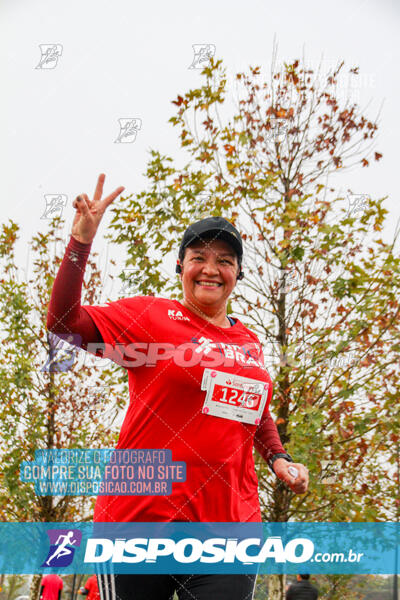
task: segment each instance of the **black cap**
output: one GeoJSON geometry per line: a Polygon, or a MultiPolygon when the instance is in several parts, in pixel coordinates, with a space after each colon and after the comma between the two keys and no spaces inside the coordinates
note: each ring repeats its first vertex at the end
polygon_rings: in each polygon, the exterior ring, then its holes
{"type": "Polygon", "coordinates": [[[239,265],[241,264],[243,253],[242,239],[237,229],[228,221],[222,217],[208,217],[190,225],[185,232],[179,250],[179,259],[183,261],[184,250],[189,244],[197,240],[202,240],[209,239],[226,241],[234,250],[238,258],[239,265]]]}

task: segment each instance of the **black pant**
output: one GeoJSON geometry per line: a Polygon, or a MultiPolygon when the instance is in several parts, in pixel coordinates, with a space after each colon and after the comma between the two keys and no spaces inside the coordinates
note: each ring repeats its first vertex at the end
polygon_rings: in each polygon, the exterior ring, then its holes
{"type": "Polygon", "coordinates": [[[172,600],[176,590],[179,600],[252,600],[255,586],[256,575],[240,574],[204,574],[188,575],[184,574],[172,575],[157,574],[153,575],[127,574],[97,574],[101,600],[172,600]]]}

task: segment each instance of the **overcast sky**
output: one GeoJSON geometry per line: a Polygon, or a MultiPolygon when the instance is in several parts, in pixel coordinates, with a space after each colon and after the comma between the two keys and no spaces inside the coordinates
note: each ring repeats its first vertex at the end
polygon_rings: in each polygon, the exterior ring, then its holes
{"type": "MultiPolygon", "coordinates": [[[[315,0],[277,2],[254,0],[185,2],[176,0],[139,2],[128,0],[69,0],[2,0],[1,7],[0,55],[2,78],[0,122],[1,126],[2,222],[10,217],[21,226],[21,235],[17,255],[19,264],[26,264],[27,241],[38,231],[46,231],[49,222],[42,218],[45,208],[45,195],[58,194],[65,200],[66,235],[70,230],[73,216],[72,201],[81,192],[92,194],[98,173],[106,172],[106,192],[122,184],[128,194],[143,187],[143,176],[150,147],[174,156],[177,146],[177,130],[166,122],[175,113],[170,101],[201,81],[200,70],[189,68],[193,61],[193,44],[211,44],[231,74],[258,64],[268,72],[275,35],[278,45],[278,58],[287,61],[304,56],[316,64],[323,54],[327,66],[343,58],[347,65],[360,67],[359,101],[372,119],[381,107],[380,127],[376,147],[384,158],[367,169],[360,168],[342,176],[344,188],[376,197],[389,196],[386,205],[391,215],[384,235],[389,239],[400,213],[398,196],[399,152],[397,147],[399,91],[399,2],[388,0],[339,0],[327,3],[315,0]],[[118,119],[139,118],[141,126],[133,143],[115,143],[120,131],[118,119]],[[56,58],[42,64],[46,44],[55,46],[56,58]]],[[[106,218],[93,245],[95,250],[104,251],[106,218]]],[[[123,256],[120,248],[112,256],[123,256]]]]}

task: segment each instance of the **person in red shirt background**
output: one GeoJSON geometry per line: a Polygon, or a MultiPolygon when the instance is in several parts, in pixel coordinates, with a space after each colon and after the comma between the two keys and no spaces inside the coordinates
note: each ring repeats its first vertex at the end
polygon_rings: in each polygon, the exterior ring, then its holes
{"type": "MultiPolygon", "coordinates": [[[[172,484],[172,494],[161,496],[98,496],[93,520],[101,522],[148,521],[261,522],[257,482],[252,451],[254,446],[268,463],[275,474],[296,493],[305,493],[308,483],[308,471],[302,464],[294,463],[283,447],[268,408],[272,397],[272,382],[265,366],[260,342],[257,336],[239,321],[226,314],[227,302],[236,282],[243,277],[242,264],[243,248],[240,234],[232,224],[220,217],[210,217],[188,226],[180,246],[177,268],[184,292],[183,302],[150,296],[126,298],[100,306],[81,305],[81,290],[85,267],[93,239],[105,210],[124,188],[119,188],[102,201],[104,175],[100,175],[92,202],[85,194],[75,200],[76,215],[73,222],[71,239],[54,283],[47,318],[47,328],[54,333],[72,333],[81,335],[80,346],[87,351],[90,343],[108,344],[102,355],[118,363],[124,358],[122,349],[133,343],[175,345],[171,353],[153,362],[140,361],[137,352],[133,366],[127,366],[130,395],[130,402],[116,449],[143,448],[171,448],[174,461],[184,461],[188,467],[186,481],[172,484]],[[255,391],[249,405],[238,404],[235,400],[244,388],[243,377],[255,391]],[[188,364],[175,348],[191,343],[193,354],[203,360],[188,364]],[[208,376],[206,371],[208,359],[210,365],[217,364],[208,376]],[[290,462],[297,472],[297,478],[290,472],[290,462]],[[212,375],[222,384],[213,386],[212,375]],[[109,350],[119,344],[119,351],[109,350]]],[[[170,599],[176,589],[180,600],[199,600],[213,598],[236,600],[250,599],[254,593],[255,575],[132,575],[99,575],[100,600],[170,599]]]]}
{"type": "Polygon", "coordinates": [[[55,574],[47,574],[42,578],[39,596],[39,600],[60,600],[63,587],[63,583],[62,579],[59,575],[55,574]]]}
{"type": "Polygon", "coordinates": [[[99,591],[97,579],[96,575],[93,575],[88,578],[83,588],[82,586],[77,593],[82,595],[87,596],[87,600],[100,600],[100,596],[99,591]]]}

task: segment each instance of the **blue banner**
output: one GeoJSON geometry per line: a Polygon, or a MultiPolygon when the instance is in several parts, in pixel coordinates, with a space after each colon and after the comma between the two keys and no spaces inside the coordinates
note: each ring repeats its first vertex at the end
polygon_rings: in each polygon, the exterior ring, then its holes
{"type": "Polygon", "coordinates": [[[135,573],[150,574],[163,573],[184,574],[207,573],[235,573],[294,574],[298,573],[325,574],[391,574],[399,572],[400,525],[395,523],[197,523],[171,522],[167,523],[0,523],[0,572],[6,574],[61,573],[135,573]]]}

